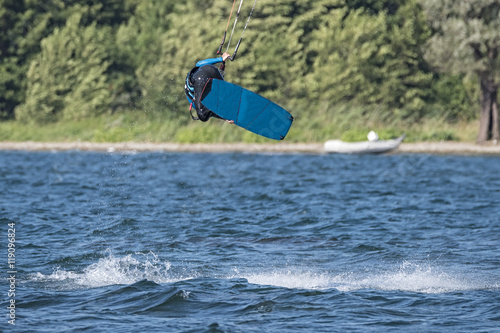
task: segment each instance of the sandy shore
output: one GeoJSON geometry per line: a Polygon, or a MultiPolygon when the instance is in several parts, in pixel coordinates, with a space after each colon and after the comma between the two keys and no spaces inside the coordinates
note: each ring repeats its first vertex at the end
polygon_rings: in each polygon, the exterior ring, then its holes
{"type": "MultiPolygon", "coordinates": [[[[134,142],[112,143],[70,142],[0,142],[0,150],[48,151],[58,151],[73,150],[92,151],[115,152],[131,151],[186,152],[259,152],[282,153],[306,153],[317,154],[324,153],[322,143],[288,143],[284,142],[267,144],[247,144],[243,143],[219,144],[189,144],[167,143],[144,143],[134,142]]],[[[500,155],[500,144],[477,145],[473,143],[453,142],[424,142],[420,143],[402,143],[399,148],[391,153],[426,153],[430,154],[491,155],[500,155]]]]}

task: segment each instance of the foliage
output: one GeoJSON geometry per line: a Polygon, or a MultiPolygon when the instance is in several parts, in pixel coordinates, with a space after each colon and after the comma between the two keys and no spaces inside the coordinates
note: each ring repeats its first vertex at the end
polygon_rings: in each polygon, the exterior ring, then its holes
{"type": "Polygon", "coordinates": [[[500,62],[497,55],[500,49],[500,3],[496,0],[463,0],[458,4],[452,0],[420,0],[425,10],[430,23],[436,32],[428,42],[426,55],[430,62],[439,69],[456,73],[475,74],[487,73],[496,77],[496,81],[500,81],[500,62]]]}
{"type": "Polygon", "coordinates": [[[353,101],[359,104],[385,105],[393,109],[395,116],[407,117],[414,113],[421,116],[424,111],[429,92],[428,88],[433,75],[421,68],[422,58],[420,52],[420,45],[425,37],[425,28],[420,17],[413,15],[416,10],[412,1],[399,8],[394,17],[389,18],[386,13],[382,11],[374,15],[366,15],[364,9],[334,9],[324,20],[319,28],[312,33],[314,41],[310,48],[315,51],[316,55],[308,86],[311,90],[311,95],[330,104],[353,101]]]}
{"type": "Polygon", "coordinates": [[[49,0],[42,2],[34,1],[0,0],[0,28],[2,32],[0,38],[0,120],[13,118],[15,106],[24,103],[26,80],[26,74],[31,60],[40,50],[40,41],[52,33],[55,27],[64,24],[64,4],[62,0],[49,0]]]}
{"type": "Polygon", "coordinates": [[[43,40],[41,53],[32,61],[28,74],[27,98],[25,103],[16,109],[16,118],[22,121],[33,121],[44,122],[61,118],[72,119],[79,119],[104,112],[109,108],[111,94],[108,88],[107,78],[105,73],[109,65],[106,46],[109,42],[109,29],[97,29],[95,23],[80,30],[80,22],[83,14],[88,9],[82,8],[81,12],[73,14],[68,20],[64,29],[56,28],[53,34],[43,40]]]}
{"type": "Polygon", "coordinates": [[[427,113],[431,116],[439,116],[445,118],[450,122],[465,121],[471,121],[477,118],[475,105],[479,99],[479,96],[477,80],[469,76],[465,76],[458,74],[452,75],[437,75],[432,84],[432,93],[434,97],[433,109],[427,113]]]}
{"type": "MultiPolygon", "coordinates": [[[[148,127],[163,128],[157,139],[187,142],[217,137],[222,140],[256,141],[251,134],[239,133],[227,126],[191,124],[183,89],[186,74],[198,60],[213,57],[222,37],[231,8],[230,0],[150,0],[84,0],[68,1],[0,0],[0,120],[14,118],[18,121],[41,123],[89,119],[105,114],[125,115],[129,113],[146,114],[148,127]]],[[[441,50],[439,34],[443,27],[427,25],[423,12],[417,2],[432,6],[438,0],[259,0],[244,36],[236,60],[226,64],[226,79],[265,96],[288,109],[297,118],[290,134],[313,142],[333,133],[339,136],[352,127],[362,128],[396,122],[414,123],[433,118],[456,122],[474,120],[477,116],[471,111],[478,98],[478,89],[471,88],[473,80],[462,72],[458,74],[441,73],[440,66],[429,66],[423,55],[430,57],[431,51],[450,52],[451,40],[446,50],[441,50]],[[308,133],[296,134],[299,129],[308,133]]],[[[93,132],[97,141],[135,139],[143,136],[130,129],[104,128],[93,132]]],[[[253,1],[245,1],[228,51],[232,52],[241,35],[253,1]]],[[[447,0],[455,10],[466,10],[451,0],[447,0]]],[[[486,36],[488,29],[478,25],[476,30],[486,36]]],[[[232,20],[226,40],[226,49],[232,27],[232,20]]],[[[477,68],[492,64],[476,63],[477,68]]],[[[466,0],[468,4],[478,0],[466,0]]]]}
{"type": "Polygon", "coordinates": [[[481,89],[481,104],[480,123],[477,142],[482,143],[489,139],[499,140],[500,136],[498,109],[498,91],[500,84],[500,2],[496,0],[463,0],[459,2],[451,0],[420,0],[425,10],[429,21],[435,32],[429,40],[426,55],[427,59],[439,72],[458,73],[468,75],[477,75],[481,89]]]}

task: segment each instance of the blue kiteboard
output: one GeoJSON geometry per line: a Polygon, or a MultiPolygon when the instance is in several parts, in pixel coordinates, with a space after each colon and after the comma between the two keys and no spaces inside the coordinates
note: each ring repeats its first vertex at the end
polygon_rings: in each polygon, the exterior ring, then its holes
{"type": "Polygon", "coordinates": [[[232,120],[237,125],[249,131],[268,138],[278,140],[283,140],[287,134],[293,122],[293,116],[280,106],[259,95],[234,84],[221,80],[214,79],[207,85],[206,90],[203,94],[202,103],[213,112],[219,116],[227,120],[232,120]]]}

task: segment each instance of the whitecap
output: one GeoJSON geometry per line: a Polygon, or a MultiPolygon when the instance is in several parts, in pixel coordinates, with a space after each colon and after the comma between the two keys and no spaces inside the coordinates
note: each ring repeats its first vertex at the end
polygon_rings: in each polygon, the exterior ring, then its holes
{"type": "Polygon", "coordinates": [[[345,292],[370,289],[384,291],[399,291],[434,294],[478,290],[498,289],[498,284],[487,283],[488,277],[478,276],[473,272],[464,272],[427,263],[420,263],[405,261],[399,265],[389,266],[377,266],[367,267],[357,271],[331,272],[318,272],[313,269],[307,270],[300,268],[275,269],[271,271],[263,271],[244,274],[235,274],[235,277],[244,278],[251,284],[266,285],[295,289],[309,289],[316,290],[335,289],[345,292]]]}
{"type": "Polygon", "coordinates": [[[110,253],[105,257],[101,258],[96,262],[91,264],[80,271],[66,270],[60,267],[56,267],[52,273],[47,275],[37,272],[30,277],[32,281],[45,283],[49,286],[64,289],[93,288],[112,285],[126,285],[135,283],[145,279],[159,284],[176,282],[182,280],[188,279],[191,277],[174,277],[170,275],[171,262],[159,259],[156,254],[151,252],[147,254],[136,253],[135,255],[130,254],[123,256],[116,256],[110,253]]]}

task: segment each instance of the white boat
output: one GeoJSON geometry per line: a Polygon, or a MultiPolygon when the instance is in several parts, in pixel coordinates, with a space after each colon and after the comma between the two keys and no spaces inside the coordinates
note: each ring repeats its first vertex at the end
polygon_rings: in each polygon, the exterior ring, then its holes
{"type": "Polygon", "coordinates": [[[324,151],[328,153],[360,154],[370,154],[383,153],[388,152],[397,148],[404,139],[406,135],[403,135],[396,139],[390,140],[378,140],[378,136],[375,132],[371,131],[368,135],[369,141],[357,142],[346,142],[339,140],[329,140],[324,143],[324,151]]]}

